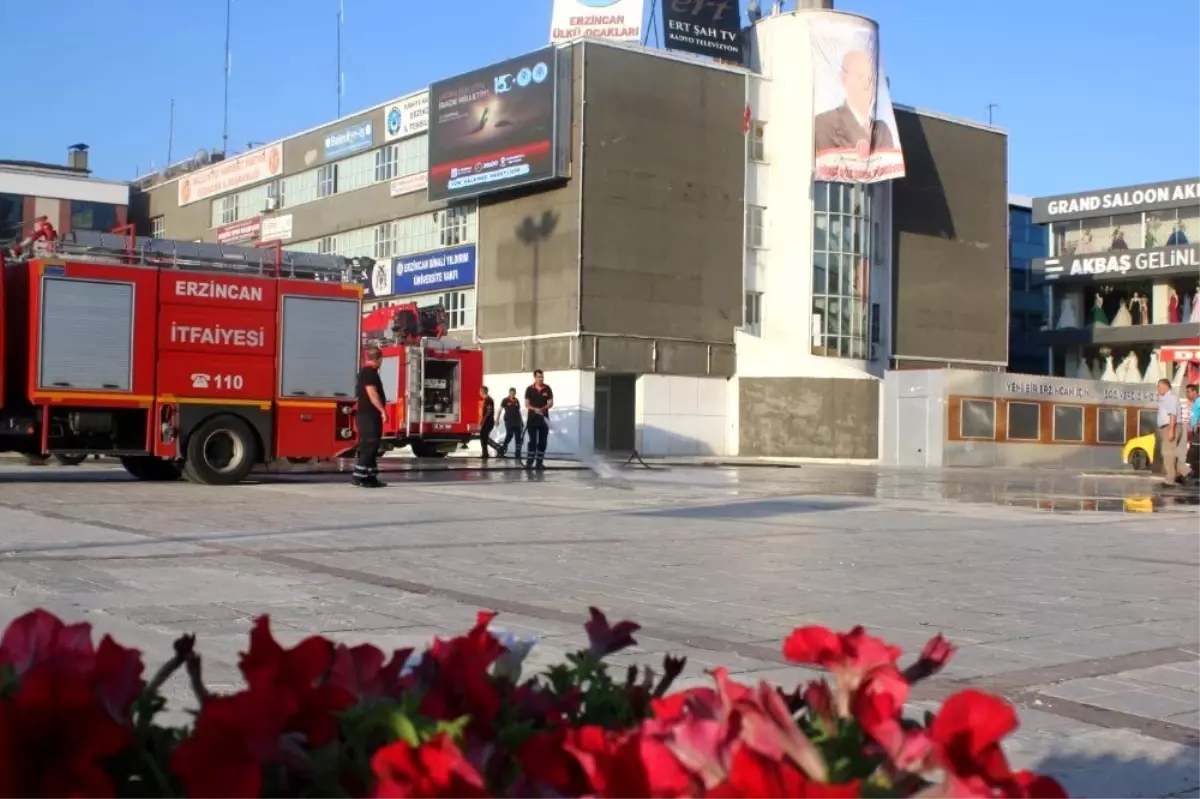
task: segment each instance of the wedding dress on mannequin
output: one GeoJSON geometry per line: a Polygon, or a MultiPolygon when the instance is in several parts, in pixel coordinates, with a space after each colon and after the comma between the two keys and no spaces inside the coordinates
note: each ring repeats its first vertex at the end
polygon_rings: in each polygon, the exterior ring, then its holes
{"type": "Polygon", "coordinates": [[[1067,329],[1079,327],[1079,321],[1076,316],[1075,307],[1072,297],[1062,297],[1060,305],[1060,310],[1056,329],[1067,329]]]}
{"type": "Polygon", "coordinates": [[[1115,382],[1117,381],[1117,377],[1113,361],[1113,356],[1109,354],[1105,356],[1105,364],[1103,372],[1100,378],[1102,381],[1115,382]]]}
{"type": "Polygon", "coordinates": [[[1108,326],[1109,320],[1107,315],[1104,310],[1103,303],[1103,298],[1098,292],[1094,298],[1094,302],[1090,317],[1091,324],[1095,326],[1108,326]]]}
{"type": "Polygon", "coordinates": [[[1168,312],[1168,323],[1172,324],[1176,324],[1182,321],[1180,301],[1179,295],[1173,287],[1169,289],[1168,312]]]}
{"type": "Polygon", "coordinates": [[[1142,372],[1140,366],[1139,359],[1135,351],[1131,351],[1126,358],[1127,362],[1126,371],[1123,382],[1130,383],[1140,383],[1142,379],[1142,372]]]}
{"type": "Polygon", "coordinates": [[[1200,289],[1199,287],[1192,297],[1191,309],[1188,321],[1195,323],[1200,322],[1200,289]]]}
{"type": "Polygon", "coordinates": [[[1093,380],[1094,378],[1085,357],[1081,357],[1079,360],[1075,376],[1076,379],[1087,380],[1093,380]]]}
{"type": "Polygon", "coordinates": [[[1181,311],[1181,322],[1190,322],[1193,314],[1193,298],[1189,295],[1184,295],[1181,311]]]}
{"type": "Polygon", "coordinates": [[[1136,291],[1130,299],[1129,308],[1131,316],[1131,321],[1132,325],[1137,326],[1142,325],[1146,323],[1143,313],[1142,295],[1136,291]]]}
{"type": "Polygon", "coordinates": [[[1148,364],[1141,382],[1152,385],[1157,383],[1159,379],[1163,378],[1163,373],[1159,359],[1159,350],[1157,349],[1151,351],[1148,364]]]}
{"type": "Polygon", "coordinates": [[[1176,368],[1175,374],[1172,380],[1172,385],[1176,390],[1183,388],[1186,384],[1186,378],[1189,370],[1187,363],[1180,363],[1176,364],[1176,368]]]}
{"type": "Polygon", "coordinates": [[[1114,315],[1110,323],[1111,327],[1119,327],[1130,326],[1132,323],[1132,318],[1126,300],[1122,299],[1120,302],[1120,307],[1114,315]]]}

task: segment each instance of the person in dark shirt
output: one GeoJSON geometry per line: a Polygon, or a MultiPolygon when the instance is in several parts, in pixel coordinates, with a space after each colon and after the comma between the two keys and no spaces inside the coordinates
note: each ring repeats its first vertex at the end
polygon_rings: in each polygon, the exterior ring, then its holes
{"type": "Polygon", "coordinates": [[[385,486],[378,478],[377,458],[384,425],[387,418],[386,395],[378,370],[382,359],[381,351],[375,346],[366,349],[364,364],[357,375],[356,394],[357,405],[355,417],[359,435],[358,455],[351,483],[357,487],[376,488],[385,486]]]}
{"type": "Polygon", "coordinates": [[[521,414],[522,405],[515,388],[510,388],[507,396],[500,402],[500,410],[505,428],[505,438],[499,453],[502,458],[507,452],[510,443],[515,442],[515,457],[519,462],[521,458],[523,429],[521,414]]]}
{"type": "Polygon", "coordinates": [[[487,386],[482,386],[480,390],[480,401],[481,405],[480,416],[481,421],[480,432],[480,440],[483,460],[488,460],[490,456],[489,447],[495,449],[499,455],[502,450],[491,439],[491,433],[495,426],[495,404],[487,386]]]}
{"type": "Polygon", "coordinates": [[[553,406],[553,393],[550,387],[544,383],[544,373],[540,369],[533,372],[534,382],[525,391],[525,406],[528,412],[526,427],[529,437],[526,468],[544,469],[544,458],[547,446],[549,429],[548,420],[550,410],[553,406]]]}

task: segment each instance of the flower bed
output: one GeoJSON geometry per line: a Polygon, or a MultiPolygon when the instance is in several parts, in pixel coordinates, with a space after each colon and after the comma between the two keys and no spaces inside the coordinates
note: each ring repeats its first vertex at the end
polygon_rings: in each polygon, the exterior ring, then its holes
{"type": "Polygon", "coordinates": [[[495,614],[480,612],[476,626],[460,637],[435,641],[417,660],[411,650],[386,655],[371,645],[348,647],[314,636],[286,649],[272,637],[267,616],[258,619],[239,663],[247,688],[231,695],[212,694],[204,687],[194,636],[177,639],[173,657],[146,682],[141,654],[106,637],[95,647],[88,624],[69,625],[39,609],[11,622],[0,641],[0,796],[152,797],[359,796],[854,797],[858,796],[1051,797],[1066,795],[1053,779],[1010,769],[1000,741],[1018,725],[1014,709],[1004,700],[972,689],[956,693],[921,724],[900,715],[912,684],[941,670],[954,650],[940,635],[930,641],[916,661],[901,670],[898,650],[858,628],[844,634],[813,626],[797,628],[782,645],[787,661],[826,668],[832,679],[790,689],[742,685],[717,668],[712,686],[670,692],[686,661],[666,656],[660,670],[631,668],[615,679],[602,659],[634,643],[635,623],[610,624],[600,610],[590,609],[589,648],[526,680],[519,673],[530,644],[504,643],[487,628],[495,614]],[[180,669],[188,676],[198,707],[190,729],[159,725],[162,684],[180,669]]]}

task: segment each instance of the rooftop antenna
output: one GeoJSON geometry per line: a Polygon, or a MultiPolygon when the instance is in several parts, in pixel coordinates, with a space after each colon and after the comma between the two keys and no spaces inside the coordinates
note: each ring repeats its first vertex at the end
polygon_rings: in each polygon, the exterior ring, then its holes
{"type": "Polygon", "coordinates": [[[341,119],[342,101],[344,90],[344,75],[342,71],[341,60],[341,49],[342,27],[344,20],[344,0],[339,0],[339,6],[337,18],[336,39],[336,58],[337,80],[337,118],[341,119]]]}
{"type": "Polygon", "coordinates": [[[986,106],[988,118],[988,124],[991,125],[993,124],[993,111],[999,107],[999,105],[994,103],[990,103],[986,106]]]}
{"type": "Polygon", "coordinates": [[[172,164],[173,134],[174,112],[175,102],[173,98],[170,101],[169,120],[168,135],[167,154],[165,166],[168,167],[172,164]]]}
{"type": "Polygon", "coordinates": [[[224,112],[222,142],[222,152],[228,152],[229,124],[229,85],[231,69],[231,18],[232,0],[226,0],[225,59],[224,92],[224,112]]]}
{"type": "Polygon", "coordinates": [[[642,42],[643,46],[647,45],[652,30],[654,32],[655,46],[659,46],[659,37],[657,21],[657,12],[658,4],[652,1],[649,20],[642,42]]]}

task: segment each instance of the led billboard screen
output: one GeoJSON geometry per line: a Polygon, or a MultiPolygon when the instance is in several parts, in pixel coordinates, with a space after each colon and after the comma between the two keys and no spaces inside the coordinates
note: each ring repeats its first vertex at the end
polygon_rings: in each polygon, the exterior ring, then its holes
{"type": "Polygon", "coordinates": [[[479,195],[561,177],[557,154],[559,65],[557,48],[550,47],[431,85],[430,91],[429,166],[428,199],[445,200],[479,195]]]}

